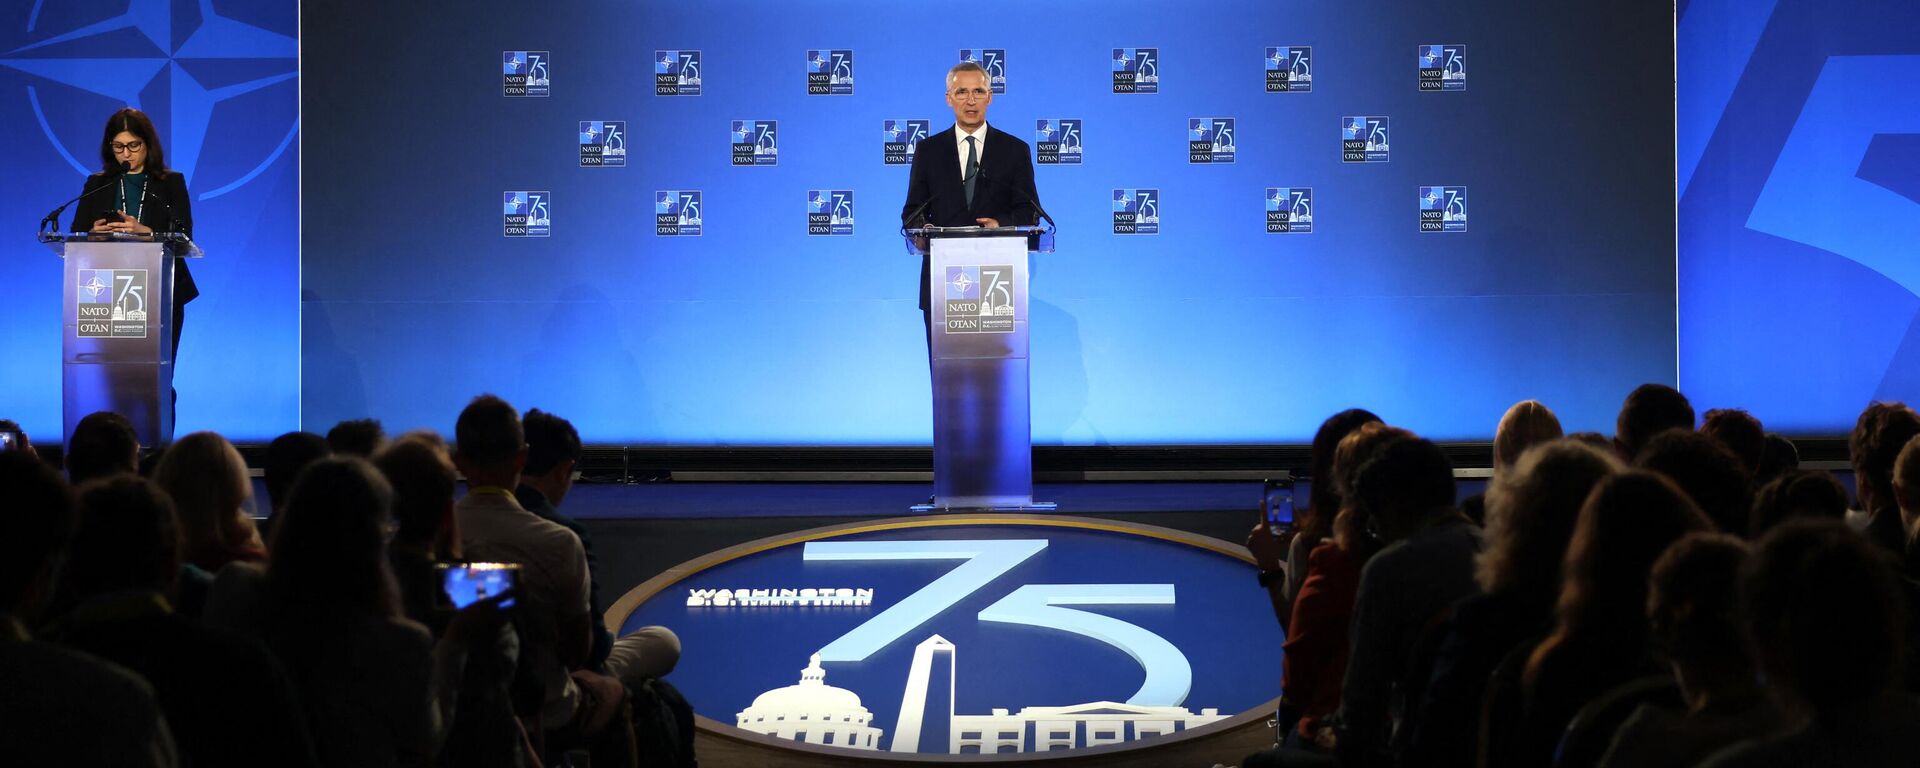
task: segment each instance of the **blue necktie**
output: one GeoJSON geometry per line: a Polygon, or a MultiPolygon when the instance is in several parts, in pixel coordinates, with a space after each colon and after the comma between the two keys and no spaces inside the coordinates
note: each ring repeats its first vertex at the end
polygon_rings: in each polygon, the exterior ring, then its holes
{"type": "Polygon", "coordinates": [[[967,203],[970,209],[973,202],[975,187],[979,167],[974,136],[967,136],[968,150],[966,169],[966,176],[964,180],[964,190],[967,203]]]}

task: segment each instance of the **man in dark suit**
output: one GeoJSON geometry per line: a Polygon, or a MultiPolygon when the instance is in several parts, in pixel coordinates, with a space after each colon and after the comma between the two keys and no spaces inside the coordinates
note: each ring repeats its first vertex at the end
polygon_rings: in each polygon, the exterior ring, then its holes
{"type": "MultiPolygon", "coordinates": [[[[978,63],[964,62],[950,69],[946,79],[946,102],[955,114],[956,126],[918,141],[912,166],[909,187],[902,214],[904,226],[985,227],[1028,225],[1036,223],[1037,193],[1028,143],[986,124],[986,114],[993,97],[985,70],[978,63]]],[[[931,314],[928,298],[930,260],[923,255],[919,299],[930,342],[931,314]]]]}

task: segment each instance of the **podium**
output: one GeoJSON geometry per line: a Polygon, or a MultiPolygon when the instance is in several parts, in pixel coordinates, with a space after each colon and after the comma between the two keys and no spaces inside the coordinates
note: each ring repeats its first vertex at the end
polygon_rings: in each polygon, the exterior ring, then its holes
{"type": "Polygon", "coordinates": [[[70,437],[80,418],[99,410],[117,412],[130,420],[142,446],[152,447],[171,443],[173,426],[172,389],[173,278],[175,258],[199,258],[204,254],[182,234],[137,235],[48,232],[39,238],[64,259],[62,308],[63,372],[63,435],[70,437]]]}
{"type": "Polygon", "coordinates": [[[934,492],[932,502],[912,507],[919,512],[952,510],[1051,511],[1055,504],[1033,501],[1029,353],[1029,252],[1052,252],[1051,232],[1035,227],[959,228],[925,227],[903,231],[916,254],[924,246],[930,254],[929,305],[932,316],[930,347],[933,402],[934,492]]]}

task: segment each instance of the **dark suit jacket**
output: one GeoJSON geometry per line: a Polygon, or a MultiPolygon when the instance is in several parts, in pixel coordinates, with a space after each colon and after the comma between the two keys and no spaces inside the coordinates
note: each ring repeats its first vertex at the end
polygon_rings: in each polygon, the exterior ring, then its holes
{"type": "MultiPolygon", "coordinates": [[[[193,233],[190,197],[182,173],[169,171],[163,176],[156,176],[147,184],[144,199],[137,205],[129,203],[130,207],[140,210],[140,222],[158,232],[180,232],[191,238],[193,233]]],[[[71,231],[82,232],[90,230],[94,221],[105,217],[115,206],[118,196],[116,183],[109,183],[105,173],[95,173],[86,179],[82,191],[95,190],[79,199],[71,224],[71,231]]],[[[174,297],[176,306],[184,305],[199,295],[185,259],[177,259],[176,266],[174,297]]]]}
{"type": "MultiPolygon", "coordinates": [[[[967,204],[958,152],[957,131],[953,127],[918,141],[911,170],[909,188],[902,212],[904,226],[930,225],[947,227],[976,226],[976,218],[992,218],[1007,226],[1036,224],[1035,203],[1038,198],[1028,143],[989,125],[981,158],[980,176],[975,183],[975,196],[971,206],[967,204]],[[924,213],[913,213],[927,203],[924,213]]],[[[931,263],[924,255],[919,293],[920,309],[927,310],[927,288],[931,263]]]]}

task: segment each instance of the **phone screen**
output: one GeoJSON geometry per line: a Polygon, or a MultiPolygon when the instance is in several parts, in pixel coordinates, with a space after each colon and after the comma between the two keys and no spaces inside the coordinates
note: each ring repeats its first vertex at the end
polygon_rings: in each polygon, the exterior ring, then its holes
{"type": "MultiPolygon", "coordinates": [[[[479,600],[513,592],[517,585],[519,569],[518,564],[488,563],[455,563],[441,565],[443,589],[456,608],[464,608],[479,600]]],[[[511,607],[515,602],[510,596],[501,603],[501,607],[511,607]]]]}
{"type": "Polygon", "coordinates": [[[1264,519],[1271,532],[1276,535],[1285,534],[1294,523],[1292,484],[1290,480],[1268,480],[1263,485],[1263,501],[1264,519]]]}
{"type": "Polygon", "coordinates": [[[15,437],[12,432],[4,431],[0,431],[0,450],[12,450],[15,446],[15,437]]]}

